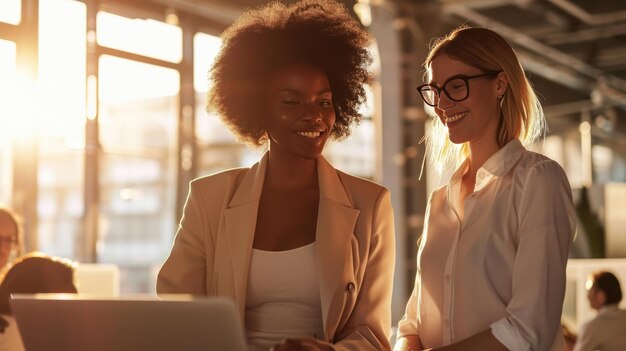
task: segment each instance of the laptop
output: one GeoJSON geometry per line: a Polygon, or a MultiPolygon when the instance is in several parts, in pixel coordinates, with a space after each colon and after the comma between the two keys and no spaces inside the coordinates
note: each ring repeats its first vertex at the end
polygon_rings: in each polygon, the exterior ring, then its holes
{"type": "Polygon", "coordinates": [[[233,301],[222,298],[210,298],[198,299],[185,296],[171,295],[166,297],[144,296],[107,297],[71,294],[48,294],[20,295],[12,295],[11,307],[25,347],[27,351],[135,351],[146,350],[157,351],[188,350],[243,351],[247,348],[242,326],[233,301]]]}

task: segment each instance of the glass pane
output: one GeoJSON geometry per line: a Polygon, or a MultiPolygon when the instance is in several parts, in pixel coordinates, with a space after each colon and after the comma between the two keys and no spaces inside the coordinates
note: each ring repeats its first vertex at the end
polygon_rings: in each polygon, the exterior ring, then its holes
{"type": "Polygon", "coordinates": [[[100,140],[103,152],[100,167],[100,208],[98,258],[100,262],[119,264],[121,271],[121,293],[138,293],[153,292],[155,288],[154,273],[164,260],[169,251],[177,222],[175,218],[176,188],[179,75],[177,71],[161,67],[103,55],[100,60],[100,80],[99,84],[100,100],[100,140]]]}
{"type": "Polygon", "coordinates": [[[258,160],[264,150],[250,150],[244,145],[236,141],[232,134],[222,123],[218,116],[205,112],[205,95],[211,83],[208,79],[208,74],[221,45],[221,38],[203,33],[197,33],[194,38],[194,83],[197,104],[195,113],[196,119],[196,126],[195,133],[198,144],[198,176],[205,175],[231,168],[251,165],[258,160]]]}
{"type": "Polygon", "coordinates": [[[21,20],[21,0],[0,0],[0,22],[3,22],[15,25],[19,24],[21,20]]]}
{"type": "Polygon", "coordinates": [[[12,150],[11,145],[12,137],[11,128],[5,127],[13,124],[13,115],[11,99],[12,94],[11,91],[14,86],[16,71],[16,46],[14,42],[4,40],[0,39],[0,125],[4,126],[0,130],[0,203],[9,206],[12,194],[11,188],[12,178],[12,150]]]}
{"type": "MultiPolygon", "coordinates": [[[[10,96],[14,94],[14,85],[16,77],[16,45],[14,42],[0,39],[0,111],[5,112],[0,115],[0,120],[3,126],[6,126],[8,116],[10,113],[6,111],[7,107],[11,102],[10,96]]],[[[10,136],[5,128],[0,128],[0,139],[4,140],[6,137],[10,136]]]]}
{"type": "Polygon", "coordinates": [[[344,172],[364,178],[373,179],[375,172],[375,160],[376,153],[374,148],[375,144],[374,138],[375,134],[374,122],[370,119],[363,119],[357,127],[353,127],[350,137],[340,142],[330,141],[327,145],[324,151],[324,155],[331,164],[344,172]]]}
{"type": "Polygon", "coordinates": [[[40,1],[39,10],[39,81],[38,88],[40,92],[38,96],[41,117],[38,121],[39,147],[38,180],[38,228],[39,250],[52,254],[75,259],[79,255],[74,244],[84,231],[82,226],[84,183],[84,140],[86,52],[85,39],[86,8],[82,2],[69,0],[40,1]]]}
{"type": "Polygon", "coordinates": [[[347,139],[340,141],[330,141],[327,145],[324,151],[324,156],[337,168],[347,173],[369,179],[373,179],[375,175],[376,155],[375,125],[373,122],[375,111],[375,97],[371,88],[366,87],[366,102],[360,107],[359,111],[363,117],[359,125],[352,127],[352,133],[347,139]]]}
{"type": "Polygon", "coordinates": [[[219,51],[222,41],[220,37],[198,32],[194,37],[194,85],[196,92],[207,93],[210,82],[208,80],[208,74],[219,51]]]}
{"type": "Polygon", "coordinates": [[[180,27],[149,19],[133,19],[104,12],[97,13],[97,41],[99,45],[142,55],[175,63],[179,63],[182,59],[182,31],[180,27]]]}
{"type": "Polygon", "coordinates": [[[359,111],[363,117],[359,125],[352,127],[352,133],[347,139],[340,141],[330,141],[327,145],[323,154],[335,167],[347,173],[369,179],[374,179],[376,175],[377,148],[376,129],[381,123],[374,123],[381,118],[380,114],[381,88],[380,83],[375,79],[380,75],[381,69],[380,57],[378,47],[375,41],[368,49],[373,59],[369,69],[372,74],[375,78],[371,87],[366,86],[366,100],[364,104],[360,106],[359,111]]]}
{"type": "Polygon", "coordinates": [[[10,207],[11,203],[12,193],[12,151],[11,144],[5,141],[7,140],[3,138],[0,142],[0,206],[5,206],[10,207]]]}

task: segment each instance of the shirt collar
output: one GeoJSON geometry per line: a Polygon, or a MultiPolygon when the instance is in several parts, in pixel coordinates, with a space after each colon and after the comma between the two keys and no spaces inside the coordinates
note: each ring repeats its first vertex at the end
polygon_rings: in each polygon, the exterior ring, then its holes
{"type": "Polygon", "coordinates": [[[619,308],[618,304],[609,304],[603,306],[598,310],[598,314],[601,314],[606,313],[613,310],[618,310],[619,308]]]}
{"type": "Polygon", "coordinates": [[[455,171],[452,175],[450,179],[449,184],[451,186],[454,184],[461,182],[462,178],[462,177],[466,172],[469,166],[469,160],[467,157],[455,171]]]}
{"type": "Polygon", "coordinates": [[[503,176],[509,172],[518,161],[525,149],[517,138],[510,141],[503,147],[491,156],[483,165],[480,169],[495,176],[503,176]]]}
{"type": "MultiPolygon", "coordinates": [[[[489,158],[477,172],[476,180],[475,191],[482,189],[494,176],[501,177],[508,173],[518,161],[525,149],[524,147],[518,139],[513,139],[489,158]]],[[[450,178],[449,186],[459,183],[469,166],[469,160],[467,157],[450,178]]]]}

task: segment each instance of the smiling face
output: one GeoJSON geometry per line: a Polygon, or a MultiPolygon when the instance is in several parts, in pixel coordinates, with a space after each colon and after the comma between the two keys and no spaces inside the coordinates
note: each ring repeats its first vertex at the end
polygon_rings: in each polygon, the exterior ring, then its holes
{"type": "MultiPolygon", "coordinates": [[[[435,111],[441,122],[447,126],[450,141],[456,144],[468,142],[477,144],[486,141],[490,143],[497,142],[496,138],[499,115],[499,96],[505,93],[506,87],[506,79],[502,72],[496,76],[482,76],[468,80],[469,94],[466,100],[460,101],[453,101],[442,91],[439,97],[435,111]]],[[[483,74],[485,71],[454,59],[445,54],[439,54],[432,61],[428,69],[429,83],[440,88],[453,77],[470,77],[483,74]]],[[[448,84],[445,88],[449,90],[456,88],[448,84]]]]}
{"type": "Polygon", "coordinates": [[[310,65],[297,63],[289,65],[279,69],[269,76],[266,116],[266,128],[270,142],[270,153],[278,152],[306,159],[315,159],[320,155],[334,125],[336,117],[332,101],[332,94],[327,75],[322,71],[310,65]]]}

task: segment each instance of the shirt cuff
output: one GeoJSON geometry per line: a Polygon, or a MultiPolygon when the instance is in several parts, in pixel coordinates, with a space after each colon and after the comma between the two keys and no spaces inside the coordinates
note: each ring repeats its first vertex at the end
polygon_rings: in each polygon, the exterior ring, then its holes
{"type": "Polygon", "coordinates": [[[531,350],[530,344],[526,341],[514,326],[509,322],[507,318],[503,318],[490,325],[491,332],[497,340],[510,350],[513,351],[527,351],[531,350]]]}

